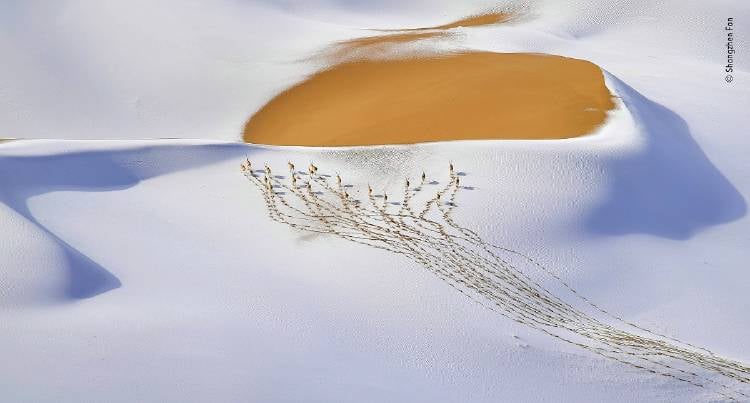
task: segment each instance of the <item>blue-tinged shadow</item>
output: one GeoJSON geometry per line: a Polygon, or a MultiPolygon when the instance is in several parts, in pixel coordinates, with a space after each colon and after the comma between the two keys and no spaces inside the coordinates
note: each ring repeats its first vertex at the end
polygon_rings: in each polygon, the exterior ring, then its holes
{"type": "Polygon", "coordinates": [[[713,164],[692,137],[686,122],[671,110],[646,98],[631,87],[614,77],[610,76],[645,139],[645,144],[642,150],[630,154],[617,156],[609,164],[611,179],[609,192],[602,203],[590,214],[586,223],[587,229],[593,232],[609,235],[646,234],[677,240],[688,239],[704,228],[736,220],[746,214],[747,208],[745,199],[713,164]]]}
{"type": "MultiPolygon", "coordinates": [[[[170,173],[210,164],[223,160],[247,155],[253,150],[246,145],[237,144],[187,145],[158,145],[117,150],[85,151],[36,156],[8,156],[0,158],[0,176],[2,183],[0,190],[0,201],[16,211],[38,227],[58,243],[64,252],[70,270],[67,277],[67,285],[62,295],[69,299],[81,299],[93,297],[121,286],[120,279],[51,231],[36,219],[29,209],[28,200],[32,197],[51,192],[68,190],[90,192],[114,191],[131,187],[143,180],[170,173]]],[[[59,209],[64,212],[64,205],[59,209]]]]}

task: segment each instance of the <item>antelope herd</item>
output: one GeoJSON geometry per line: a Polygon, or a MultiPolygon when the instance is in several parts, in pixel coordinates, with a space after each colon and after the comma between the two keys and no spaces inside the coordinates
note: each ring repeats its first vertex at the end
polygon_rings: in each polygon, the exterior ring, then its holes
{"type": "Polygon", "coordinates": [[[329,175],[318,173],[318,167],[310,163],[305,181],[301,186],[296,182],[304,176],[302,172],[294,172],[294,163],[288,162],[291,178],[288,183],[283,176],[272,176],[270,166],[265,163],[262,179],[253,171],[251,161],[245,159],[240,167],[247,179],[261,191],[269,217],[298,231],[332,235],[345,240],[402,255],[431,272],[465,296],[509,320],[537,330],[555,339],[581,348],[591,353],[637,369],[708,390],[720,396],[722,400],[750,401],[750,366],[721,357],[708,350],[647,329],[609,312],[580,294],[550,269],[518,251],[494,245],[484,240],[477,231],[458,224],[453,217],[456,200],[463,187],[453,163],[448,163],[448,177],[440,187],[438,180],[430,182],[435,190],[432,196],[425,185],[427,174],[422,172],[420,186],[412,188],[408,176],[403,183],[403,200],[390,202],[385,188],[378,196],[368,183],[365,202],[356,199],[357,189],[345,182],[340,174],[335,174],[335,186],[328,182],[329,175]],[[389,204],[401,204],[399,209],[389,209],[389,204]],[[418,204],[415,195],[420,195],[424,201],[418,204]]]}

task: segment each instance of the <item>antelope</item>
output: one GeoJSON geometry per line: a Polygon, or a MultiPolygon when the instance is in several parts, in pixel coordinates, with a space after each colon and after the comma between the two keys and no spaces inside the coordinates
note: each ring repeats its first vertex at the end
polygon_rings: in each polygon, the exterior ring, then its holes
{"type": "Polygon", "coordinates": [[[289,161],[288,162],[288,167],[290,171],[290,172],[294,173],[295,166],[294,165],[294,164],[289,161]]]}

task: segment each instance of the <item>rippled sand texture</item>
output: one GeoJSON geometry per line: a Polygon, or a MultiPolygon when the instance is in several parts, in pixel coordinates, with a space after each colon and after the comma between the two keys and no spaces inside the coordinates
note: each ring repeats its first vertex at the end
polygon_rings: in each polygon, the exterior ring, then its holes
{"type": "Polygon", "coordinates": [[[557,56],[534,54],[506,54],[483,52],[470,52],[429,57],[387,60],[356,60],[333,66],[314,75],[278,95],[251,117],[244,129],[244,140],[251,143],[310,146],[347,146],[414,143],[437,141],[481,139],[556,139],[580,136],[591,132],[604,122],[607,111],[615,107],[600,68],[590,62],[557,56]]]}

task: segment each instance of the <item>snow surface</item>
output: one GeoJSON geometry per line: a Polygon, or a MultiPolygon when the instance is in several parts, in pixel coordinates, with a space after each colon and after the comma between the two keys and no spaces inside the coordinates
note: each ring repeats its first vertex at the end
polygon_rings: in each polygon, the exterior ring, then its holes
{"type": "Polygon", "coordinates": [[[340,172],[358,186],[370,181],[377,188],[398,188],[405,175],[444,175],[448,159],[467,175],[461,181],[476,189],[460,194],[455,218],[493,243],[515,248],[539,259],[586,296],[627,319],[740,361],[750,362],[750,272],[750,220],[747,216],[750,176],[746,131],[750,76],[742,60],[748,41],[740,41],[733,84],[724,82],[726,17],[735,17],[738,38],[749,38],[750,3],[734,0],[711,2],[586,1],[526,3],[526,18],[511,25],[463,29],[457,41],[440,45],[449,48],[545,52],[586,59],[601,65],[622,104],[599,133],[575,139],[548,141],[481,141],[341,149],[254,146],[236,143],[245,120],[271,97],[321,66],[313,56],[333,41],[362,36],[364,28],[426,27],[494,6],[497,2],[413,1],[228,1],[0,2],[0,136],[33,139],[0,143],[0,357],[0,389],[6,401],[571,401],[717,401],[718,395],[600,358],[509,321],[477,305],[416,264],[393,255],[330,237],[299,234],[268,219],[261,197],[238,172],[243,157],[283,168],[289,159],[304,164],[313,159],[324,172],[340,172]],[[171,137],[192,138],[179,140],[136,140],[171,137]]]}

